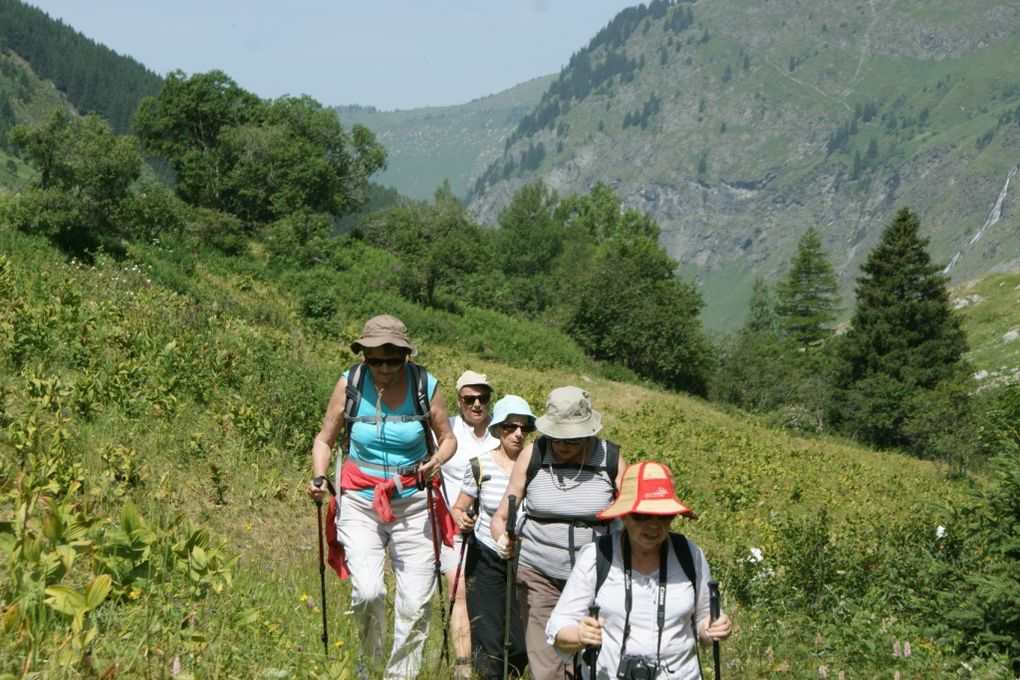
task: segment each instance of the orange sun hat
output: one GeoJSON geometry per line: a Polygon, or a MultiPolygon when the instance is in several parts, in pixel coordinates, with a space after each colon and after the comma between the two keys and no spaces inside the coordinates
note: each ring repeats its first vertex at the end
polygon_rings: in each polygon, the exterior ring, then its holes
{"type": "Polygon", "coordinates": [[[626,468],[618,496],[607,508],[596,516],[600,519],[611,519],[632,513],[659,515],[683,515],[697,520],[697,515],[677,498],[673,486],[670,470],[664,464],[653,462],[633,463],[626,468]]]}

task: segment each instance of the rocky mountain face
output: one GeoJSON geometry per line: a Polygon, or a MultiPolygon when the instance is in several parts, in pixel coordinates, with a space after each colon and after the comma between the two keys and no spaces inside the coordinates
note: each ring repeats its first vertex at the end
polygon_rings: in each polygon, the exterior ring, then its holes
{"type": "Polygon", "coordinates": [[[850,310],[858,269],[896,209],[905,205],[918,212],[934,258],[949,265],[946,273],[956,282],[1020,264],[1020,211],[1013,209],[1020,149],[1020,4],[1009,0],[850,0],[702,0],[698,3],[657,0],[623,12],[574,57],[511,136],[503,153],[473,182],[468,204],[484,223],[494,223],[501,207],[524,185],[540,178],[561,194],[586,191],[598,181],[611,185],[628,205],[650,213],[660,222],[664,246],[703,290],[707,325],[730,329],[742,321],[753,280],[760,275],[771,281],[781,277],[801,235],[810,226],[817,227],[842,281],[844,306],[850,310]]]}

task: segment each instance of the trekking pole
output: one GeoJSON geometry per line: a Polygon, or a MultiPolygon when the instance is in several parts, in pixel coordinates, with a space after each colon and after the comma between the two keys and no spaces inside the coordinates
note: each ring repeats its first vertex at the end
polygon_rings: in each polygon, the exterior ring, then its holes
{"type": "MultiPolygon", "coordinates": [[[[462,532],[462,544],[458,560],[458,564],[453,584],[451,588],[450,596],[449,617],[452,618],[453,611],[457,595],[468,538],[470,534],[466,532],[462,532]]],[[[476,514],[473,508],[468,508],[467,512],[468,518],[473,518],[476,514]]]]}
{"type": "MultiPolygon", "coordinates": [[[[450,600],[449,617],[452,621],[452,616],[457,593],[466,550],[468,537],[471,535],[471,531],[465,532],[462,531],[462,544],[458,561],[458,565],[453,585],[451,589],[450,600]]],[[[467,509],[467,514],[469,518],[474,518],[477,514],[476,503],[467,509]]],[[[479,482],[483,483],[491,479],[491,475],[484,475],[479,482]]],[[[479,485],[479,496],[481,489],[479,485]]]]}
{"type": "MultiPolygon", "coordinates": [[[[708,583],[710,598],[710,623],[715,621],[719,618],[720,612],[720,605],[719,586],[718,582],[711,579],[708,583]]],[[[719,643],[716,639],[712,641],[713,653],[714,675],[715,680],[720,680],[721,676],[720,651],[719,643]]]]}
{"type": "MultiPolygon", "coordinates": [[[[596,676],[596,664],[599,653],[599,648],[593,645],[588,645],[584,651],[584,658],[589,670],[589,680],[594,680],[596,676]]],[[[596,605],[591,605],[588,610],[589,616],[597,620],[599,615],[600,608],[596,605]]]]}
{"type": "MultiPolygon", "coordinates": [[[[322,513],[322,499],[316,499],[315,503],[317,507],[318,540],[319,556],[319,568],[321,595],[322,625],[323,629],[321,639],[324,645],[324,650],[327,657],[329,656],[327,613],[326,599],[325,568],[322,513]]],[[[321,488],[324,481],[326,481],[324,475],[314,478],[313,483],[317,488],[321,488]]]]}
{"type": "Polygon", "coordinates": [[[511,557],[507,560],[506,569],[506,583],[504,617],[503,662],[503,680],[508,680],[509,674],[510,629],[514,579],[512,565],[513,556],[512,552],[515,539],[517,504],[516,496],[510,495],[508,499],[508,507],[506,525],[506,532],[508,539],[508,545],[511,551],[511,557]]]}
{"type": "MultiPolygon", "coordinates": [[[[432,484],[421,477],[420,482],[426,488],[430,528],[431,528],[434,557],[434,574],[440,601],[441,603],[443,599],[442,574],[440,552],[440,528],[434,503],[435,499],[432,484]]],[[[445,619],[446,607],[440,607],[441,622],[443,633],[442,658],[444,662],[449,662],[449,638],[448,623],[445,619]]]]}

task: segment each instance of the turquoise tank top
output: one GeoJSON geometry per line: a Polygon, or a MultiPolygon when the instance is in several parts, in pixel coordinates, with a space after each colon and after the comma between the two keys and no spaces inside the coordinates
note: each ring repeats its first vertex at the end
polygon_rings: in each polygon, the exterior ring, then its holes
{"type": "MultiPolygon", "coordinates": [[[[425,433],[432,431],[426,429],[421,422],[389,422],[384,418],[376,422],[355,422],[350,430],[351,438],[348,454],[356,461],[395,469],[413,464],[423,459],[427,452],[425,433]]],[[[376,392],[371,372],[365,367],[361,396],[356,415],[360,417],[375,417],[378,412],[376,408],[376,392]]],[[[410,370],[406,370],[407,389],[404,401],[397,409],[391,409],[380,401],[382,416],[416,415],[415,391],[410,370]]],[[[434,395],[437,384],[436,378],[430,372],[427,376],[427,391],[430,402],[434,395]]],[[[393,472],[373,469],[362,469],[365,474],[386,479],[394,476],[393,472]]],[[[417,491],[413,486],[393,495],[404,499],[417,491]]],[[[374,494],[373,488],[356,491],[370,500],[374,494]]],[[[350,379],[348,370],[343,373],[345,378],[350,379]]]]}

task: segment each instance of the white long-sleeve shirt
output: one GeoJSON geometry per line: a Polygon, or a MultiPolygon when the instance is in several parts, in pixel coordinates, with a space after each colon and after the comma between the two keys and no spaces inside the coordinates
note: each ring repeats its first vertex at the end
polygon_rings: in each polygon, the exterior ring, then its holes
{"type": "MultiPolygon", "coordinates": [[[[695,606],[692,585],[686,576],[671,546],[668,542],[665,624],[662,635],[659,680],[699,680],[700,674],[696,652],[697,636],[691,625],[691,615],[695,606]]],[[[599,616],[603,618],[602,643],[596,667],[596,680],[615,680],[619,664],[625,617],[625,589],[621,541],[622,533],[615,533],[614,538],[613,561],[605,581],[599,591],[595,602],[600,608],[599,616]]],[[[545,628],[549,644],[553,644],[557,633],[565,627],[578,624],[581,618],[587,615],[595,591],[596,579],[596,543],[583,546],[559,600],[545,628]]],[[[626,655],[641,656],[654,665],[658,636],[657,613],[658,573],[657,569],[648,575],[632,570],[632,607],[630,617],[631,632],[626,642],[626,655]]],[[[710,572],[702,551],[688,540],[694,562],[698,590],[696,624],[698,631],[709,622],[709,594],[707,584],[710,579],[710,572]]]]}

